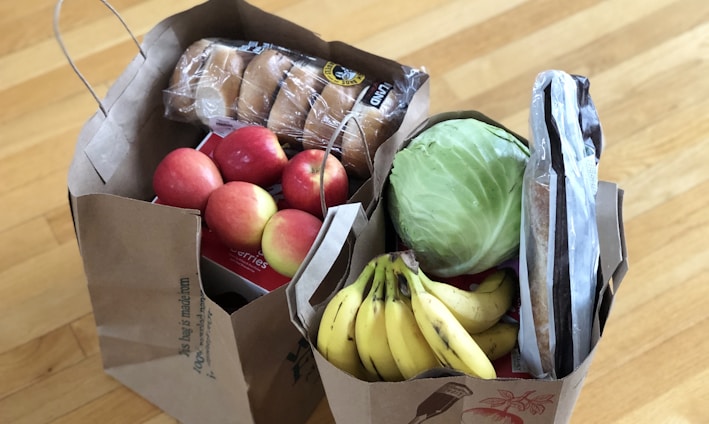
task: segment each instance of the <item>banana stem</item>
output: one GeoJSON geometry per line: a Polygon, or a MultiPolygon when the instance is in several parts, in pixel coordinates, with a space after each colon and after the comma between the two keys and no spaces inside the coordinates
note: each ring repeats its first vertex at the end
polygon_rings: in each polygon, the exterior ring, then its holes
{"type": "Polygon", "coordinates": [[[370,260],[362,271],[352,284],[355,285],[359,285],[361,284],[365,286],[370,283],[374,274],[376,266],[375,260],[370,260]]]}
{"type": "Polygon", "coordinates": [[[412,257],[409,250],[402,252],[397,252],[396,256],[393,258],[391,266],[394,273],[398,281],[401,283],[405,282],[405,284],[400,284],[408,289],[409,297],[413,295],[413,292],[420,292],[425,291],[420,279],[424,274],[420,272],[417,266],[413,269],[409,264],[411,263],[407,259],[412,257]]]}

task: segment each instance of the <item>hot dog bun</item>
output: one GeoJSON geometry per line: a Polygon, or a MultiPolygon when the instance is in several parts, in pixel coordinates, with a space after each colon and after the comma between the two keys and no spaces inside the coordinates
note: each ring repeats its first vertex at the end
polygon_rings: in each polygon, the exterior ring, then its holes
{"type": "Polygon", "coordinates": [[[199,70],[203,67],[209,56],[212,41],[207,39],[200,39],[189,46],[180,57],[171,77],[169,81],[168,87],[164,95],[164,100],[167,116],[171,119],[187,122],[192,122],[198,119],[194,110],[195,88],[199,80],[200,76],[199,70]]]}
{"type": "Polygon", "coordinates": [[[293,65],[293,60],[285,54],[277,50],[267,48],[257,55],[250,61],[243,74],[237,109],[237,119],[242,122],[252,124],[266,126],[271,109],[281,83],[285,78],[288,71],[293,65]]]}
{"type": "Polygon", "coordinates": [[[311,106],[326,84],[322,71],[322,64],[312,61],[297,61],[290,69],[279,90],[268,117],[267,127],[277,134],[281,142],[300,144],[302,140],[303,131],[311,106]]]}
{"type": "Polygon", "coordinates": [[[395,132],[400,124],[405,110],[400,107],[401,94],[393,88],[392,84],[386,83],[374,83],[365,89],[364,93],[353,107],[352,112],[357,122],[351,118],[346,125],[341,142],[342,162],[349,174],[363,179],[370,177],[370,164],[378,147],[395,132]]]}
{"type": "MultiPolygon", "coordinates": [[[[305,123],[303,133],[303,148],[325,148],[343,119],[355,104],[356,99],[362,88],[358,85],[346,86],[330,82],[325,85],[319,96],[315,98],[305,123]]],[[[341,150],[341,143],[343,131],[341,131],[334,142],[332,151],[340,156],[341,150]]]]}
{"type": "Polygon", "coordinates": [[[207,60],[203,68],[194,93],[195,98],[194,107],[196,115],[203,124],[208,126],[212,117],[226,117],[235,118],[237,113],[236,102],[240,95],[240,90],[243,73],[252,56],[239,51],[233,47],[218,43],[213,43],[207,60]]]}

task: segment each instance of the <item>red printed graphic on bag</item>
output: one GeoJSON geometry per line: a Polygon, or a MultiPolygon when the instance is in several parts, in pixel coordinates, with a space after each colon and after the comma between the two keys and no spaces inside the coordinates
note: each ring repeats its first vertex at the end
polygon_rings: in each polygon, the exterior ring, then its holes
{"type": "Polygon", "coordinates": [[[512,391],[500,389],[498,392],[500,396],[483,399],[479,402],[487,406],[476,407],[465,410],[461,415],[461,423],[465,424],[469,424],[481,422],[495,422],[515,424],[523,424],[524,420],[520,415],[509,411],[515,408],[516,412],[534,415],[543,415],[548,404],[553,404],[554,394],[549,394],[535,395],[536,390],[527,391],[518,397],[512,391]]]}

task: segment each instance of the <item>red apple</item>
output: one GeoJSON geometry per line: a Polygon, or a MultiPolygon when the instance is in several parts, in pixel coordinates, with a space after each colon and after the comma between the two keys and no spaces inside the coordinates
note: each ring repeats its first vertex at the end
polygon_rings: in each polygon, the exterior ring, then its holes
{"type": "Polygon", "coordinates": [[[298,209],[282,209],[274,214],[269,220],[265,226],[262,238],[262,250],[264,257],[273,270],[288,277],[293,277],[308,253],[319,232],[323,221],[309,213],[298,209]]]}
{"type": "Polygon", "coordinates": [[[159,163],[154,172],[152,183],[155,194],[162,203],[177,207],[197,209],[204,211],[208,198],[215,189],[223,185],[223,179],[217,167],[210,157],[196,149],[184,147],[169,152],[159,163]]]}
{"type": "Polygon", "coordinates": [[[275,133],[265,127],[252,125],[239,128],[225,136],[217,145],[213,153],[214,159],[220,168],[225,181],[244,181],[253,183],[265,188],[277,183],[288,160],[286,154],[281,146],[275,133]]]}
{"type": "Polygon", "coordinates": [[[264,228],[271,216],[276,213],[277,207],[274,198],[263,188],[252,183],[236,181],[226,183],[211,193],[205,211],[205,223],[226,246],[232,249],[250,252],[258,252],[261,246],[261,240],[264,228]]]}
{"type": "MultiPolygon", "coordinates": [[[[321,187],[320,183],[321,173],[325,151],[318,149],[308,149],[298,153],[290,159],[283,172],[281,181],[283,195],[286,203],[292,208],[303,210],[312,214],[319,218],[323,218],[323,213],[321,205],[321,187]]],[[[338,159],[330,154],[325,163],[323,178],[323,189],[326,207],[330,207],[345,203],[348,198],[348,176],[344,167],[338,159]]]]}

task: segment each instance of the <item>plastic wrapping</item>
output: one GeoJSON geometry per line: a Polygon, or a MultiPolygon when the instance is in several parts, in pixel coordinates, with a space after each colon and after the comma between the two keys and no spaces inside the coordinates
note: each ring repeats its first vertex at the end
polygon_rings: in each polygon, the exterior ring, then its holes
{"type": "Polygon", "coordinates": [[[539,378],[560,378],[571,373],[586,357],[592,349],[592,331],[599,273],[599,245],[595,199],[598,184],[597,167],[602,148],[601,129],[594,105],[588,93],[588,81],[583,77],[569,75],[561,71],[546,71],[538,75],[533,89],[530,116],[531,137],[530,144],[530,158],[525,173],[523,187],[520,257],[520,285],[521,311],[519,341],[521,353],[532,374],[539,378]]]}
{"type": "Polygon", "coordinates": [[[295,149],[308,148],[325,148],[333,138],[332,151],[340,159],[350,175],[364,179],[370,175],[372,158],[377,148],[399,128],[411,98],[422,81],[423,72],[403,67],[400,76],[391,81],[376,81],[359,72],[332,62],[267,43],[211,38],[198,40],[185,50],[176,65],[168,86],[164,91],[165,116],[171,119],[201,125],[222,136],[241,125],[252,124],[266,126],[277,134],[281,143],[295,149]]]}

